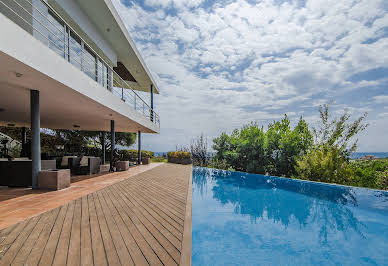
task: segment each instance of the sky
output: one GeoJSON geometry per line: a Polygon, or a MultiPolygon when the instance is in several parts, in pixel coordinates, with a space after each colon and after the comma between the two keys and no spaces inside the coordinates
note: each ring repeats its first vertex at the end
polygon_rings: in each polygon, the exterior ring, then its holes
{"type": "MultiPolygon", "coordinates": [[[[161,117],[160,135],[143,134],[142,141],[143,148],[154,151],[171,151],[180,146],[189,144],[192,138],[202,133],[207,137],[210,148],[213,138],[224,132],[230,133],[234,129],[253,121],[265,126],[287,114],[295,124],[301,115],[313,126],[319,119],[318,107],[330,102],[333,115],[341,115],[346,109],[355,119],[367,111],[369,127],[359,137],[358,152],[388,152],[388,0],[218,0],[113,0],[115,6],[160,89],[160,94],[154,97],[155,110],[161,117]]],[[[148,100],[149,94],[141,94],[148,100]]]]}

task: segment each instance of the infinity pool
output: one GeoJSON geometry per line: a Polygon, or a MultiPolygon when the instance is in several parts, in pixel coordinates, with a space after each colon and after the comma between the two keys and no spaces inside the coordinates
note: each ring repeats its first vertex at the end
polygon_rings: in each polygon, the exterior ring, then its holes
{"type": "Polygon", "coordinates": [[[268,176],[216,170],[204,168],[193,168],[192,229],[192,265],[388,265],[388,192],[303,181],[268,176]]]}

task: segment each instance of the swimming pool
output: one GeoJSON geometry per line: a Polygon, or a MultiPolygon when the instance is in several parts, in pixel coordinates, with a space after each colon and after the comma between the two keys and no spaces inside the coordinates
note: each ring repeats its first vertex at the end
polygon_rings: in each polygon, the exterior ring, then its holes
{"type": "Polygon", "coordinates": [[[388,265],[388,192],[367,189],[333,185],[237,172],[224,171],[194,167],[193,172],[192,227],[192,265],[199,265],[388,265]]]}

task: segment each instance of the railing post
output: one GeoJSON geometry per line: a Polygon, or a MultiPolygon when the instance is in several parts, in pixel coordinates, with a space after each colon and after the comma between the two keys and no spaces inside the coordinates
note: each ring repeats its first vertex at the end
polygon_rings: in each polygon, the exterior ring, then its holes
{"type": "Polygon", "coordinates": [[[141,163],[141,131],[138,131],[138,159],[137,164],[140,165],[141,163]]]}
{"type": "Polygon", "coordinates": [[[153,111],[153,84],[151,84],[150,89],[150,118],[153,123],[154,118],[153,111]]]}
{"type": "Polygon", "coordinates": [[[136,93],[134,96],[134,108],[136,112],[136,93]]]}
{"type": "Polygon", "coordinates": [[[111,120],[111,146],[110,163],[110,170],[108,171],[113,172],[114,170],[114,162],[115,146],[115,125],[114,120],[111,120]]]}
{"type": "Polygon", "coordinates": [[[66,43],[66,39],[67,29],[66,31],[67,27],[68,26],[64,25],[64,37],[63,35],[64,40],[63,38],[64,44],[64,57],[66,60],[66,52],[67,48],[66,45],[67,47],[66,43]]]}

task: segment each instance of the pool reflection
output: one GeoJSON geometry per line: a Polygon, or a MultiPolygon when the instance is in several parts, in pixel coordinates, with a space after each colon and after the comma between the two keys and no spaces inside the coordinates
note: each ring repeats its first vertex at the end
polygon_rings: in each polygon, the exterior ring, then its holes
{"type": "MultiPolygon", "coordinates": [[[[357,195],[357,189],[344,186],[336,186],[318,183],[301,181],[297,181],[290,179],[267,176],[225,171],[203,168],[196,168],[193,177],[193,184],[200,194],[209,189],[208,185],[211,181],[211,190],[214,198],[222,204],[233,204],[235,214],[239,214],[244,216],[249,215],[251,223],[256,223],[258,219],[265,219],[280,223],[286,227],[289,225],[291,219],[296,219],[301,227],[311,224],[319,225],[320,239],[323,242],[327,242],[328,233],[333,230],[344,233],[351,230],[363,237],[363,230],[366,226],[358,220],[353,213],[351,206],[358,206],[357,195]],[[303,195],[302,197],[292,197],[286,193],[278,193],[278,190],[293,192],[303,195]]],[[[376,197],[387,197],[387,193],[380,192],[375,194],[376,197]]]]}
{"type": "Polygon", "coordinates": [[[251,265],[260,261],[264,264],[269,261],[281,264],[301,264],[306,265],[329,264],[342,264],[345,257],[349,265],[355,265],[362,261],[366,264],[380,264],[387,258],[384,254],[387,246],[388,226],[386,218],[388,214],[388,193],[381,191],[333,185],[260,175],[201,168],[194,168],[193,177],[193,265],[221,265],[235,262],[251,265]]]}

